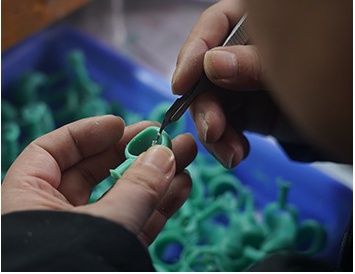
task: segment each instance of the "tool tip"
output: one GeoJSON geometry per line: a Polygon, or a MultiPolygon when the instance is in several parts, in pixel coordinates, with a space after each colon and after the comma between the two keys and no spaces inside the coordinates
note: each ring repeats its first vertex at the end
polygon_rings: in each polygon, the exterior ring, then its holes
{"type": "Polygon", "coordinates": [[[161,134],[160,130],[157,135],[156,140],[155,138],[152,142],[152,146],[156,145],[157,144],[159,139],[161,135],[161,134]]]}

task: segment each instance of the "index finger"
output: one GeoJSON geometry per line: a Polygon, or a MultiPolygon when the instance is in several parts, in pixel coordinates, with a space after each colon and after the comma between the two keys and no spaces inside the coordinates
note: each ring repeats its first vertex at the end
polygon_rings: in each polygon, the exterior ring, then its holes
{"type": "Polygon", "coordinates": [[[203,71],[203,60],[205,52],[221,44],[227,36],[230,31],[244,14],[244,8],[241,1],[231,0],[223,0],[209,8],[202,14],[188,37],[179,54],[175,71],[173,76],[172,85],[173,92],[176,94],[183,94],[193,87],[195,85],[203,71]]]}

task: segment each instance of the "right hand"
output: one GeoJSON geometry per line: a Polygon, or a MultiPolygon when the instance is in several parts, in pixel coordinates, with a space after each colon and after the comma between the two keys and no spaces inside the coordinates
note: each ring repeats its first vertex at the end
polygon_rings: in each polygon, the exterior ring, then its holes
{"type": "Polygon", "coordinates": [[[200,17],[183,46],[179,54],[176,68],[173,76],[172,87],[175,94],[183,94],[193,87],[200,77],[204,70],[209,79],[216,85],[227,90],[207,91],[197,97],[189,109],[195,123],[199,139],[209,152],[220,161],[224,167],[231,168],[235,166],[249,154],[249,144],[242,131],[247,130],[265,134],[271,134],[280,139],[289,142],[298,141],[299,137],[280,112],[278,108],[263,87],[262,81],[265,73],[263,69],[257,48],[252,45],[243,45],[223,47],[216,47],[224,41],[230,31],[245,13],[241,1],[229,0],[222,0],[205,11],[200,17]]]}

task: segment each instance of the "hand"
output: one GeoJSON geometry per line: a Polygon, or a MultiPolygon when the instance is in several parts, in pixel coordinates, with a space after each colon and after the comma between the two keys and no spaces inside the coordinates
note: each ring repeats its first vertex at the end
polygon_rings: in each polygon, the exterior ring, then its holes
{"type": "Polygon", "coordinates": [[[193,138],[190,134],[180,135],[173,140],[173,150],[157,145],[140,155],[124,175],[101,199],[94,203],[87,204],[93,187],[109,175],[109,169],[115,167],[124,161],[124,149],[129,140],[146,127],[155,124],[145,121],[126,127],[122,119],[111,115],[84,119],[62,127],[35,140],[22,152],[7,172],[2,185],[2,214],[24,210],[61,210],[89,214],[104,218],[122,225],[135,234],[145,246],[149,245],[155,238],[167,221],[183,203],[187,199],[191,186],[191,178],[183,170],[196,156],[197,148],[193,138]]]}
{"type": "Polygon", "coordinates": [[[179,54],[176,69],[173,76],[172,85],[174,93],[179,94],[186,93],[198,80],[204,69],[209,79],[216,85],[229,90],[221,90],[207,91],[196,98],[190,108],[190,112],[195,123],[200,141],[226,168],[232,168],[249,154],[249,144],[242,131],[247,130],[265,134],[271,134],[283,141],[292,142],[297,142],[299,137],[266,91],[262,91],[265,72],[262,65],[257,48],[251,45],[240,46],[218,47],[227,36],[230,31],[244,14],[244,8],[239,0],[222,0],[205,11],[201,16],[188,37],[179,54]]]}

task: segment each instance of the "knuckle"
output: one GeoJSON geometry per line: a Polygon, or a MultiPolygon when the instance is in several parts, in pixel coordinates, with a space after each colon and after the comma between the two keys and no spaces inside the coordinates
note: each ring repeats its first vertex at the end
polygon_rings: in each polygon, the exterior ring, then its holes
{"type": "Polygon", "coordinates": [[[141,169],[127,170],[127,171],[122,178],[128,183],[137,187],[137,188],[141,189],[145,196],[147,196],[149,200],[156,200],[160,198],[162,191],[161,183],[162,179],[160,173],[154,170],[147,170],[147,168],[139,168],[141,169]]]}

